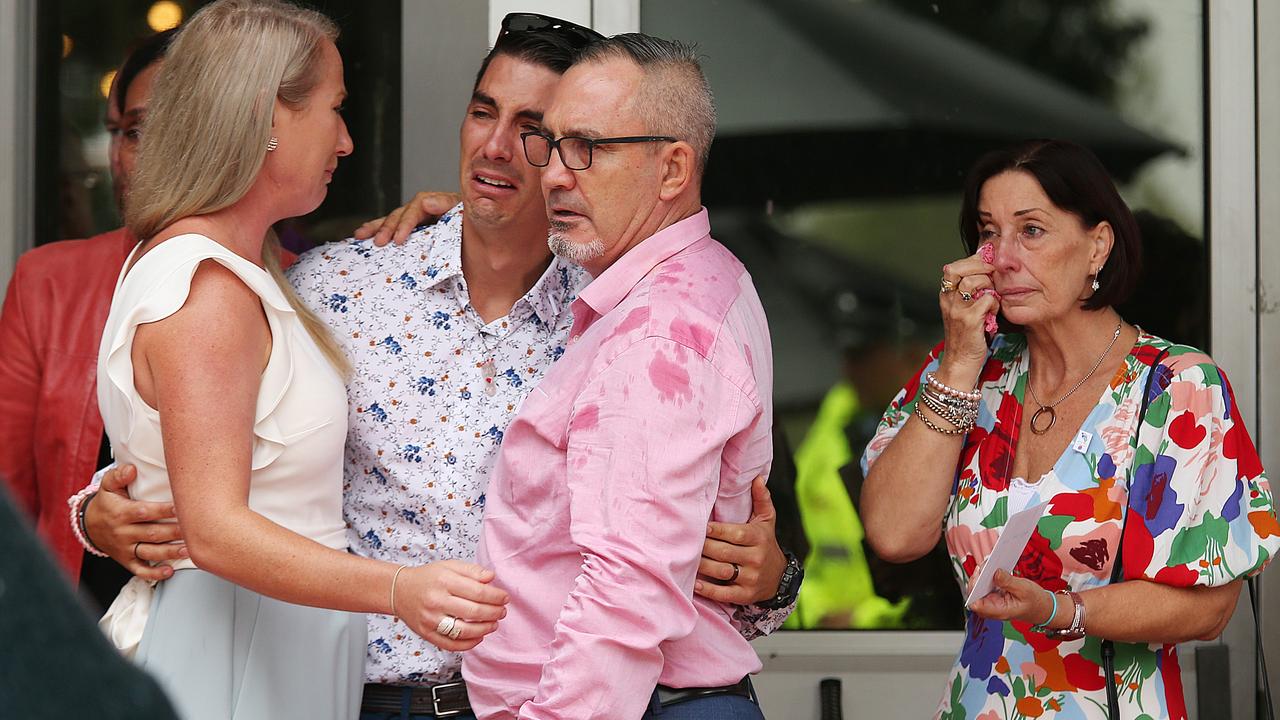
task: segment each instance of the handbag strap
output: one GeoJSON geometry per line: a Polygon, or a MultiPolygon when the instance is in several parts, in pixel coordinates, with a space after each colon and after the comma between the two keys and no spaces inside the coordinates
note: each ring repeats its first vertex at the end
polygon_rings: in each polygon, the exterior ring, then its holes
{"type": "MultiPolygon", "coordinates": [[[[1118,693],[1115,677],[1114,666],[1115,646],[1111,639],[1103,639],[1100,649],[1106,681],[1106,692],[1108,704],[1108,720],[1120,720],[1118,693]]],[[[1113,585],[1121,582],[1123,573],[1122,554],[1125,533],[1130,512],[1129,499],[1133,472],[1132,467],[1126,477],[1126,496],[1121,529],[1115,552],[1115,557],[1110,582],[1113,585]]],[[[1136,428],[1134,432],[1135,440],[1139,437],[1150,402],[1151,389],[1162,361],[1168,354],[1168,350],[1164,348],[1152,363],[1146,381],[1141,399],[1136,428]]]]}

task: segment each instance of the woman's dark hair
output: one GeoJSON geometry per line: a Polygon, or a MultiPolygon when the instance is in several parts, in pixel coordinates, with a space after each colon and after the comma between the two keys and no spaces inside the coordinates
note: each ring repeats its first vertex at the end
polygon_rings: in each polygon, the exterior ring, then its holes
{"type": "Polygon", "coordinates": [[[1114,237],[1113,249],[1098,279],[1100,286],[1083,304],[1084,309],[1093,310],[1122,303],[1131,295],[1141,274],[1142,258],[1141,234],[1132,213],[1120,196],[1110,176],[1098,158],[1087,148],[1065,141],[1039,139],[986,154],[977,161],[966,177],[959,221],[961,237],[970,255],[975,253],[980,243],[978,206],[981,190],[987,180],[1006,171],[1023,171],[1034,177],[1054,205],[1077,216],[1090,229],[1105,221],[1110,224],[1114,237]]]}
{"type": "Polygon", "coordinates": [[[142,71],[163,58],[173,37],[179,28],[173,28],[142,38],[132,49],[121,66],[116,77],[116,94],[115,99],[117,111],[123,115],[125,111],[127,89],[142,71]]]}

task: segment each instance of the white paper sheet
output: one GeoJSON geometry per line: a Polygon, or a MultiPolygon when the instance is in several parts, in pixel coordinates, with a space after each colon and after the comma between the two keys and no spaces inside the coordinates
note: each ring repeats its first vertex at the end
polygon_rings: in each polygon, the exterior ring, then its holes
{"type": "Polygon", "coordinates": [[[966,607],[971,606],[974,602],[990,593],[993,589],[993,579],[996,571],[1002,569],[1011,572],[1016,565],[1031,535],[1048,506],[1050,502],[1044,502],[1025,509],[1010,516],[993,549],[977,575],[971,583],[970,590],[965,602],[966,607]]]}

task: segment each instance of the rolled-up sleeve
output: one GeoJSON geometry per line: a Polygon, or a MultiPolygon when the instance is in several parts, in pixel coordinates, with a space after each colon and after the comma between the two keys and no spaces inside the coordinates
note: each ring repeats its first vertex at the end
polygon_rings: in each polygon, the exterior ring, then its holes
{"type": "Polygon", "coordinates": [[[571,539],[582,553],[582,567],[556,623],[554,641],[535,696],[520,709],[522,718],[623,718],[640,716],[663,668],[662,643],[691,634],[698,618],[691,594],[708,521],[720,488],[726,445],[754,413],[750,399],[703,356],[672,340],[650,337],[629,346],[592,379],[575,401],[567,438],[567,457],[571,539]]]}

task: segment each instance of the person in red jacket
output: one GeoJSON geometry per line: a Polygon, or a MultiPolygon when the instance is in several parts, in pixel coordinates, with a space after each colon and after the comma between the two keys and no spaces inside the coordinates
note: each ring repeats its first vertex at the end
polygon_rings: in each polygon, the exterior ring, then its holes
{"type": "MultiPolygon", "coordinates": [[[[32,249],[19,259],[0,312],[0,476],[5,477],[16,502],[33,517],[38,532],[67,574],[104,608],[130,575],[114,562],[86,554],[68,526],[68,498],[83,485],[86,477],[111,460],[96,399],[96,369],[98,350],[116,279],[136,240],[124,227],[85,239],[55,242],[32,249]]],[[[115,77],[105,122],[111,136],[110,157],[116,201],[122,203],[133,168],[139,129],[149,98],[153,79],[173,31],[168,31],[145,38],[130,54],[115,77]]]]}

